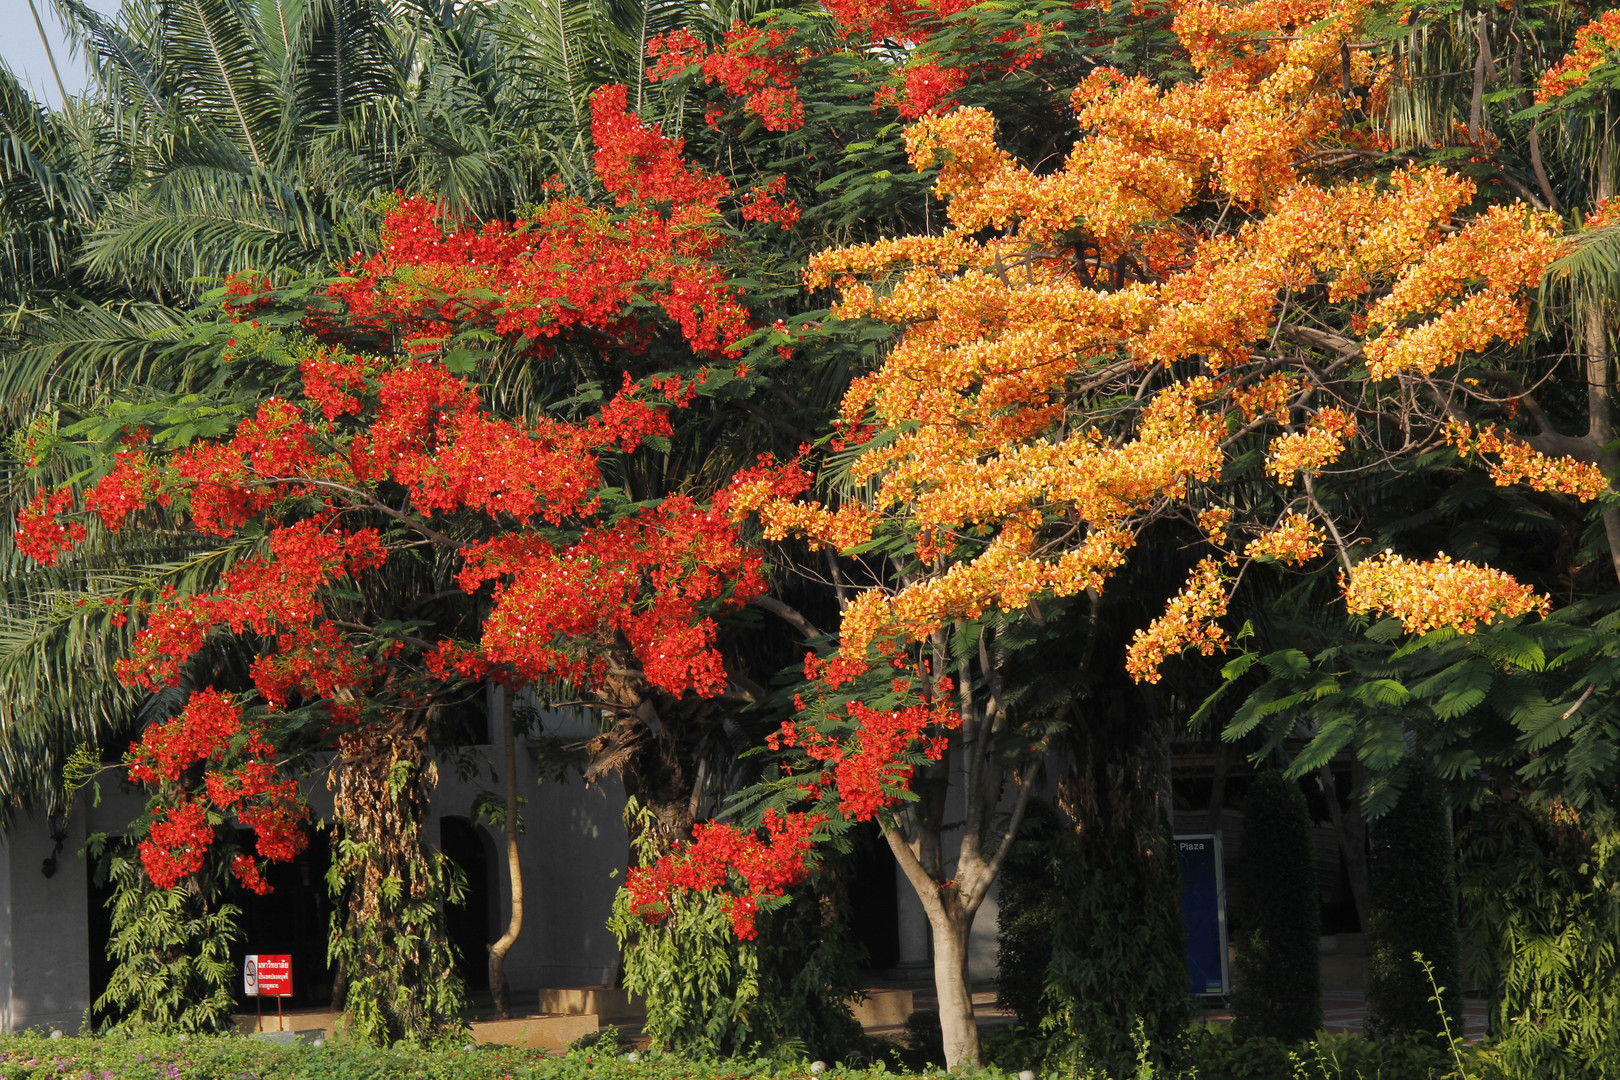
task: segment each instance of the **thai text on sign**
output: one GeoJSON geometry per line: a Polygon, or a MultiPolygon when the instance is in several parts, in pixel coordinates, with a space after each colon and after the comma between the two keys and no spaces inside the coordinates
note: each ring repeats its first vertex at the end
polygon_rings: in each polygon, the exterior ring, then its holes
{"type": "Polygon", "coordinates": [[[291,955],[279,954],[251,954],[245,957],[244,968],[244,992],[246,996],[264,996],[285,997],[292,996],[291,955]]]}

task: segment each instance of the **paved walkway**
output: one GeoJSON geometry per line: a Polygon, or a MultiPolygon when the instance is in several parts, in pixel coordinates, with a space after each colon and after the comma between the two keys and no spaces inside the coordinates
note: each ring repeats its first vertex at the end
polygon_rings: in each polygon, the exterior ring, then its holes
{"type": "MultiPolygon", "coordinates": [[[[1329,990],[1323,994],[1324,1029],[1336,1033],[1362,1031],[1366,1011],[1365,990],[1329,990]]],[[[1016,1019],[1011,1012],[995,1007],[996,992],[993,987],[981,987],[974,990],[972,996],[976,1018],[982,1030],[1012,1023],[1016,1019]]],[[[1473,1041],[1484,1037],[1487,1025],[1486,1004],[1482,998],[1466,997],[1464,1001],[1464,1023],[1466,1031],[1458,1034],[1467,1041],[1473,1041]]],[[[937,1002],[933,987],[914,987],[916,1009],[933,1009],[937,1002]]],[[[1201,1018],[1217,1022],[1229,1022],[1232,1018],[1231,1010],[1222,1005],[1202,1012],[1201,1018]]],[[[903,1030],[899,1027],[887,1026],[867,1028],[871,1034],[891,1034],[903,1030]]]]}

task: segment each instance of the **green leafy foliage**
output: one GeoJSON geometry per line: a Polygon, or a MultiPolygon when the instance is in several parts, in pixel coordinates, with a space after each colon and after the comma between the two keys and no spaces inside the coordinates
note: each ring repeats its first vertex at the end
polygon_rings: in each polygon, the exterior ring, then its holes
{"type": "MultiPolygon", "coordinates": [[[[1370,774],[1361,796],[1369,820],[1389,811],[1414,773],[1407,766],[1414,762],[1446,784],[1459,802],[1472,803],[1483,793],[1482,778],[1491,773],[1582,808],[1612,805],[1620,778],[1620,646],[1613,595],[1567,605],[1540,621],[1504,620],[1467,635],[1442,629],[1409,640],[1391,618],[1357,630],[1350,627],[1300,669],[1293,649],[1268,654],[1244,653],[1223,668],[1226,687],[1253,686],[1231,713],[1223,736],[1231,741],[1258,733],[1265,753],[1293,743],[1288,776],[1302,777],[1342,751],[1354,752],[1370,774]]],[[[1204,705],[1212,711],[1219,696],[1204,705]]]]}
{"type": "Polygon", "coordinates": [[[1370,1039],[1361,1035],[1321,1033],[1294,1048],[1281,1041],[1264,1037],[1243,1038],[1230,1026],[1211,1024],[1193,1027],[1186,1041],[1181,1076],[1203,1080],[1447,1080],[1454,1076],[1450,1059],[1432,1044],[1419,1039],[1370,1039]]]}
{"type": "Polygon", "coordinates": [[[109,958],[117,962],[105,991],[95,1005],[116,1017],[116,1028],[131,1032],[191,1034],[229,1030],[235,999],[236,968],[230,954],[231,945],[241,936],[236,924],[241,909],[220,902],[221,875],[195,876],[168,890],[156,889],[144,874],[132,848],[106,840],[92,844],[112,882],[109,958]]]}
{"type": "Polygon", "coordinates": [[[1297,783],[1274,769],[1255,776],[1244,807],[1244,828],[1232,915],[1237,949],[1233,970],[1233,1031],[1242,1036],[1263,1036],[1291,1044],[1308,1039],[1321,1027],[1320,912],[1310,811],[1297,783]]]}
{"type": "Polygon", "coordinates": [[[1612,813],[1576,814],[1564,805],[1533,806],[1517,803],[1492,805],[1465,833],[1462,890],[1468,930],[1475,946],[1470,958],[1472,979],[1491,988],[1492,1038],[1483,1059],[1484,1075],[1493,1080],[1532,1076],[1549,1080],[1592,1080],[1612,1074],[1612,1063],[1620,1059],[1620,830],[1612,813]]]}
{"type": "Polygon", "coordinates": [[[1170,1046],[1186,1023],[1189,1005],[1183,943],[1185,934],[1180,906],[1180,878],[1173,844],[1161,821],[1135,822],[1134,835],[1119,836],[1107,822],[1094,822],[1091,830],[1070,830],[1054,847],[1052,863],[1052,948],[1045,981],[1047,1017],[1045,1023],[1051,1035],[1050,1062],[1074,1058],[1122,1071],[1139,1056],[1134,1037],[1144,1035],[1155,1049],[1170,1046]]]}
{"type": "Polygon", "coordinates": [[[998,896],[997,927],[997,1003],[1012,1010],[1027,1030],[1037,1030],[1046,1013],[1044,1001],[1047,969],[1051,958],[1053,923],[1056,916],[1056,890],[1050,874],[1054,847],[1062,821],[1049,800],[1032,799],[1019,835],[1003,867],[998,896]]]}
{"type": "MultiPolygon", "coordinates": [[[[629,890],[618,890],[609,924],[622,950],[625,988],[647,1000],[646,1033],[657,1046],[707,1060],[755,1053],[811,1052],[832,1060],[863,1048],[862,1034],[848,1001],[859,989],[855,946],[831,896],[819,896],[813,883],[786,896],[761,898],[756,939],[739,939],[723,899],[714,893],[678,890],[663,918],[650,923],[632,909],[629,890]]],[[[650,812],[631,801],[626,817],[642,821],[637,840],[642,860],[651,859],[657,836],[646,825],[650,812]]]]}

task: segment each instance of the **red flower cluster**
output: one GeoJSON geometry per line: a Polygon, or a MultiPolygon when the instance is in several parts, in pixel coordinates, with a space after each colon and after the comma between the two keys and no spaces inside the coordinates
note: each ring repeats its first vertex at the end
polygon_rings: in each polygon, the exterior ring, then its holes
{"type": "Polygon", "coordinates": [[[972,6],[975,0],[939,0],[933,3],[926,0],[827,0],[826,6],[840,24],[840,34],[846,37],[863,37],[874,43],[885,40],[903,43],[920,44],[925,42],[939,26],[939,20],[959,13],[972,6]]]}
{"type": "Polygon", "coordinates": [[[116,530],[122,527],[130,514],[151,504],[168,505],[169,495],[157,489],[154,475],[145,450],[137,443],[147,441],[143,431],[138,438],[116,453],[114,468],[85,499],[85,509],[92,511],[110,528],[116,530]]]}
{"type": "Polygon", "coordinates": [[[195,802],[183,802],[162,813],[152,825],[148,837],[138,845],[139,858],[153,884],[162,889],[171,888],[183,878],[201,870],[214,837],[213,828],[202,805],[195,802]]]}
{"type": "Polygon", "coordinates": [[[779,202],[778,198],[786,193],[786,176],[778,176],[768,184],[754,187],[739,202],[741,216],[746,220],[779,223],[783,229],[788,229],[799,220],[801,211],[796,202],[791,199],[779,202]]]}
{"type": "MultiPolygon", "coordinates": [[[[743,111],[770,131],[787,131],[803,126],[803,107],[794,84],[799,74],[799,59],[790,42],[794,31],[777,30],[768,19],[761,27],[747,27],[736,21],[725,34],[722,45],[710,51],[689,31],[682,29],[655,37],[648,45],[648,56],[658,61],[648,73],[649,81],[668,79],[696,65],[700,67],[706,83],[720,83],[731,97],[743,99],[743,111]]],[[[719,123],[719,115],[711,114],[705,117],[711,128],[719,123]]]]}
{"type": "MultiPolygon", "coordinates": [[[[607,674],[599,648],[623,636],[653,683],[674,693],[716,694],[726,686],[714,618],[764,590],[760,556],[742,545],[731,519],[684,496],[612,517],[602,514],[600,457],[673,433],[665,410],[646,403],[631,383],[587,423],[500,421],[484,411],[475,390],[434,362],[342,358],[324,350],[302,363],[303,396],[268,399],[227,437],[199,441],[166,457],[135,444],[118,451],[111,472],[85,492],[84,504],[117,531],[142,504],[172,496],[198,529],[229,537],[250,526],[265,537],[259,552],[235,561],[212,589],[179,596],[171,591],[132,607],[144,620],[118,673],[125,682],[153,689],[179,684],[187,664],[214,632],[249,635],[261,648],[249,671],[259,698],[275,709],[320,705],[333,735],[354,726],[368,697],[422,699],[421,676],[402,667],[404,644],[343,621],[329,607],[333,589],[349,591],[401,550],[434,543],[462,562],[459,583],[470,592],[493,586],[493,605],[478,641],[419,656],[431,675],[454,681],[488,674],[511,682],[566,677],[591,686],[607,674]],[[495,523],[500,539],[463,548],[434,527],[453,514],[495,523]],[[405,538],[394,540],[366,521],[383,513],[405,538]]],[[[130,775],[168,799],[141,853],[149,875],[162,887],[200,869],[216,823],[231,818],[256,831],[260,858],[288,860],[304,848],[303,807],[293,781],[279,778],[268,742],[227,695],[202,690],[176,719],[150,727],[129,758],[130,775]]],[[[29,554],[51,559],[85,535],[82,526],[57,520],[71,508],[71,490],[42,493],[19,521],[19,542],[29,554]]],[[[234,866],[247,888],[265,887],[250,859],[234,866]]],[[[666,395],[689,399],[693,388],[676,379],[662,387],[666,395]]]]}
{"type": "Polygon", "coordinates": [[[928,760],[938,760],[945,749],[946,732],[960,726],[960,717],[949,705],[950,679],[940,679],[933,701],[890,710],[874,709],[861,702],[851,702],[844,711],[854,732],[846,738],[828,735],[817,727],[784,723],[781,732],[768,737],[767,744],[774,750],[784,746],[800,746],[808,757],[823,764],[820,774],[811,774],[802,785],[807,794],[827,789],[835,792],[841,814],[856,821],[868,821],[897,801],[897,793],[907,789],[915,769],[907,757],[920,751],[928,760]]]}
{"type": "Polygon", "coordinates": [[[245,320],[267,307],[270,302],[268,295],[271,289],[271,282],[263,275],[250,271],[231,275],[225,282],[225,296],[221,304],[227,313],[236,321],[245,320]]]}
{"type": "Polygon", "coordinates": [[[84,527],[76,522],[63,523],[57,520],[59,516],[72,508],[72,488],[65,486],[52,491],[42,489],[19,515],[15,539],[19,552],[44,565],[56,565],[61,554],[83,540],[85,536],[84,527]]]}
{"type": "Polygon", "coordinates": [[[782,895],[785,889],[805,880],[815,830],[825,819],[822,815],[797,813],[782,815],[767,809],[761,830],[744,830],[726,823],[698,824],[691,842],[678,844],[674,852],[650,866],[630,869],[626,884],[634,911],[649,921],[658,921],[667,915],[671,901],[682,892],[718,890],[735,886],[735,892],[724,900],[736,935],[744,940],[756,937],[755,921],[760,897],[782,895]]]}
{"type": "MultiPolygon", "coordinates": [[[[293,780],[280,780],[269,757],[274,751],[258,729],[245,724],[242,710],[228,695],[211,689],[195,692],[179,717],[147,728],[126,759],[131,779],[159,788],[174,800],[158,817],[138,851],[149,876],[158,888],[170,888],[185,876],[199,871],[216,835],[208,819],[208,803],[223,817],[234,812],[241,825],[255,829],[258,855],[273,861],[289,861],[308,845],[301,826],[308,812],[293,780]],[[187,781],[187,774],[200,765],[204,767],[202,791],[198,792],[187,781]]],[[[268,892],[253,859],[237,855],[232,868],[246,887],[268,892]]]]}
{"type": "MultiPolygon", "coordinates": [[[[631,870],[627,882],[633,910],[649,921],[661,920],[682,890],[728,890],[727,904],[737,936],[751,939],[758,900],[802,879],[807,870],[813,832],[835,811],[844,817],[863,822],[905,799],[917,755],[936,761],[943,755],[949,731],[959,726],[960,716],[949,706],[952,680],[940,677],[932,685],[930,699],[897,709],[877,710],[857,701],[812,722],[787,722],[766,740],[770,749],[797,748],[815,765],[800,775],[800,790],[816,812],[767,813],[762,834],[723,824],[699,825],[692,840],[651,866],[631,870]]],[[[829,666],[812,655],[806,659],[807,677],[818,678],[829,666]]],[[[914,687],[909,679],[895,679],[895,692],[907,695],[914,687]]]]}
{"type": "Polygon", "coordinates": [[[902,88],[898,92],[892,87],[881,88],[875,100],[875,106],[890,104],[897,106],[902,118],[914,119],[939,111],[951,103],[950,96],[968,84],[968,71],[958,67],[942,67],[933,63],[921,63],[905,67],[902,72],[902,88]]]}
{"type": "MultiPolygon", "coordinates": [[[[502,538],[468,549],[458,583],[470,593],[490,581],[496,582],[493,608],[485,621],[477,658],[526,680],[569,679],[590,685],[601,680],[600,659],[592,659],[585,644],[601,626],[623,632],[652,683],[674,693],[719,694],[727,682],[718,649],[713,614],[740,606],[765,589],[760,555],[743,547],[729,518],[676,495],[651,511],[586,532],[575,545],[561,548],[530,538],[502,538]]],[[[472,654],[446,651],[440,664],[467,664],[472,654]]]]}
{"type": "MultiPolygon", "coordinates": [[[[549,200],[530,220],[445,232],[440,206],[424,198],[408,198],[384,218],[380,250],[351,260],[349,277],[329,288],[329,294],[345,303],[349,317],[340,325],[324,316],[311,319],[310,328],[325,337],[387,327],[416,355],[438,352],[456,331],[483,327],[502,335],[523,334],[539,352],[543,341],[570,331],[592,331],[632,343],[645,339],[648,329],[629,312],[633,300],[656,302],[677,325],[688,343],[699,351],[727,353],[733,341],[749,332],[747,315],[722,268],[712,258],[721,243],[719,202],[731,192],[726,180],[686,167],[681,139],[670,139],[626,110],[624,87],[609,85],[591,98],[595,172],[621,209],[614,214],[570,197],[549,200]]],[[[305,364],[306,383],[333,417],[352,410],[355,364],[325,359],[305,364]]]]}

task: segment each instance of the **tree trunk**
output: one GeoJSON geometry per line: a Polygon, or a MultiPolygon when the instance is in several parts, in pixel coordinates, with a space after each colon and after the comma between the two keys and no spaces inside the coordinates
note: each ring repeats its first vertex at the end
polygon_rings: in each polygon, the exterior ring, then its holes
{"type": "MultiPolygon", "coordinates": [[[[1613,485],[1620,476],[1620,455],[1604,450],[1613,439],[1611,364],[1608,349],[1608,329],[1604,299],[1594,286],[1592,294],[1581,301],[1582,331],[1589,398],[1589,423],[1588,438],[1599,452],[1598,464],[1613,485]]],[[[1602,517],[1616,575],[1620,579],[1620,510],[1612,507],[1603,511],[1602,517]]],[[[1604,148],[1597,161],[1594,205],[1613,195],[1612,170],[1606,138],[1604,148]]]]}
{"type": "Polygon", "coordinates": [[[505,833],[509,882],[510,916],[508,927],[502,936],[488,947],[489,982],[493,997],[495,1018],[501,1020],[511,1019],[510,990],[504,972],[504,960],[521,932],[523,918],[524,896],[518,842],[515,735],[511,691],[505,688],[501,692],[502,731],[504,752],[505,792],[505,833]]]}
{"type": "MultiPolygon", "coordinates": [[[[989,699],[983,708],[976,707],[970,693],[963,693],[961,726],[953,733],[941,758],[929,765],[911,785],[917,796],[884,832],[900,868],[915,891],[930,922],[936,985],[947,1066],[978,1066],[979,1048],[967,972],[967,943],[973,920],[1004,864],[1027,809],[1039,767],[1039,760],[1014,773],[1001,752],[1010,733],[998,667],[992,662],[986,636],[979,635],[978,661],[989,699]],[[955,776],[963,781],[963,810],[955,865],[943,859],[947,791],[955,776]],[[993,825],[1003,790],[1011,777],[1019,790],[999,843],[992,841],[993,825]]],[[[935,670],[947,670],[943,636],[935,639],[935,670]]],[[[964,664],[962,686],[973,684],[969,664],[964,664]]],[[[1049,744],[1049,736],[1041,741],[1042,750],[1049,744]]]]}
{"type": "Polygon", "coordinates": [[[968,944],[974,913],[952,912],[941,905],[939,912],[929,911],[939,1015],[942,1031],[945,1060],[950,1067],[979,1061],[979,1041],[968,976],[968,944]]]}
{"type": "Polygon", "coordinates": [[[1334,779],[1329,765],[1322,765],[1318,774],[1345,866],[1358,919],[1364,929],[1369,915],[1370,891],[1365,822],[1360,811],[1359,803],[1353,799],[1348,809],[1340,808],[1334,779]]]}

